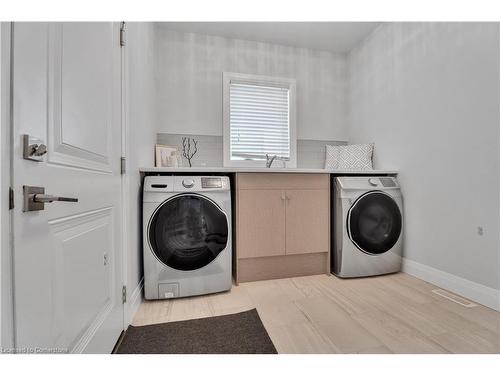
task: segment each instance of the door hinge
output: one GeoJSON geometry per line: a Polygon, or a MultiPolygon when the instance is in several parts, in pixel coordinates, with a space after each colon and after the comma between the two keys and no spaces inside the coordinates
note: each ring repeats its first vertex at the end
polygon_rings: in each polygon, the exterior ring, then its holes
{"type": "Polygon", "coordinates": [[[126,159],[125,157],[121,157],[120,160],[120,172],[122,175],[126,173],[126,159]]]}
{"type": "Polygon", "coordinates": [[[127,300],[127,288],[124,284],[124,286],[122,286],[122,303],[125,304],[127,300]]]}
{"type": "Polygon", "coordinates": [[[14,191],[10,186],[9,188],[9,210],[15,209],[14,208],[14,191]]]}
{"type": "Polygon", "coordinates": [[[125,32],[126,34],[125,22],[121,22],[120,29],[120,46],[122,47],[126,45],[125,32]]]}

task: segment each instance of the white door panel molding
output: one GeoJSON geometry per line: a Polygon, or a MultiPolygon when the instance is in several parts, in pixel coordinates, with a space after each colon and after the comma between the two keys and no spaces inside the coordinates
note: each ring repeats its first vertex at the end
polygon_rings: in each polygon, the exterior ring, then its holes
{"type": "Polygon", "coordinates": [[[117,290],[114,279],[114,274],[112,264],[115,257],[113,233],[113,207],[107,208],[56,220],[49,222],[49,232],[53,238],[53,263],[52,284],[55,290],[53,302],[54,314],[55,340],[57,347],[67,348],[71,352],[78,352],[84,348],[84,344],[95,330],[102,324],[112,309],[113,293],[117,290]],[[99,246],[89,246],[89,244],[99,244],[99,246]]]}
{"type": "Polygon", "coordinates": [[[48,161],[51,163],[111,173],[110,155],[112,147],[113,69],[113,55],[109,48],[115,42],[111,23],[58,23],[49,25],[48,40],[48,161]]]}

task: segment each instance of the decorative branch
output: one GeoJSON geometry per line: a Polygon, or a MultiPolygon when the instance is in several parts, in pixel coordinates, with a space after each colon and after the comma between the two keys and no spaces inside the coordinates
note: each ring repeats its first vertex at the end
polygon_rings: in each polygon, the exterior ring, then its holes
{"type": "Polygon", "coordinates": [[[182,137],[183,154],[184,158],[186,158],[189,164],[189,167],[193,167],[192,166],[191,160],[198,150],[197,145],[198,142],[193,138],[182,137]],[[194,149],[191,153],[191,140],[194,146],[194,149]]]}

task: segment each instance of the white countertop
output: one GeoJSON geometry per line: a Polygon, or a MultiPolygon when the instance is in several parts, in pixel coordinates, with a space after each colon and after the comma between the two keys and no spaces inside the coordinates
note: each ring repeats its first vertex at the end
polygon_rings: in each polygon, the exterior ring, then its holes
{"type": "Polygon", "coordinates": [[[191,172],[196,173],[233,173],[237,172],[242,173],[242,172],[249,173],[309,173],[340,174],[344,175],[357,174],[367,175],[386,174],[398,174],[398,170],[391,169],[389,170],[382,169],[366,170],[337,170],[315,169],[293,168],[256,168],[234,167],[184,167],[180,168],[164,167],[144,167],[139,169],[140,172],[149,173],[187,173],[191,172]]]}

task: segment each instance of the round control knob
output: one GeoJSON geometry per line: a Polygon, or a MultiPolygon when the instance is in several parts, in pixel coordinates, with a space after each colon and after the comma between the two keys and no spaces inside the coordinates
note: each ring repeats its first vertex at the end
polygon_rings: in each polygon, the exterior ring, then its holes
{"type": "Polygon", "coordinates": [[[182,185],[186,188],[191,188],[193,187],[195,182],[194,181],[193,179],[185,179],[182,181],[182,185]]]}
{"type": "Polygon", "coordinates": [[[379,185],[378,184],[377,179],[371,178],[369,178],[368,181],[370,184],[370,185],[375,186],[379,185]]]}

